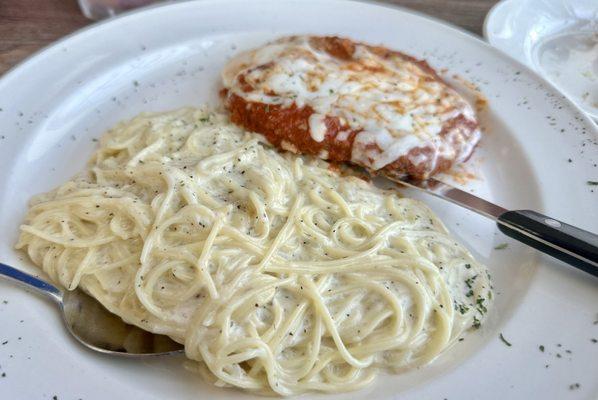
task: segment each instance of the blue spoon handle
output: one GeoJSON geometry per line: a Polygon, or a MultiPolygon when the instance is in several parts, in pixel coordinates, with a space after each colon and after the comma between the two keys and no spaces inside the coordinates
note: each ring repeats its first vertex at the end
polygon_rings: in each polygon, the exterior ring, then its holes
{"type": "Polygon", "coordinates": [[[0,275],[12,281],[20,284],[28,288],[34,289],[36,292],[41,293],[52,298],[54,300],[61,304],[62,300],[62,291],[56,287],[49,283],[34,276],[7,265],[0,262],[0,275]]]}

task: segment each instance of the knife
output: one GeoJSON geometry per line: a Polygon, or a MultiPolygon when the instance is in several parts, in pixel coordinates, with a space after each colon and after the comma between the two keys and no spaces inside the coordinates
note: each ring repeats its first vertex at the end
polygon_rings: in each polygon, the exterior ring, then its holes
{"type": "Polygon", "coordinates": [[[495,221],[501,232],[521,242],[590,274],[598,277],[598,235],[584,230],[531,210],[508,210],[469,193],[432,178],[420,181],[398,179],[392,176],[384,176],[388,179],[401,185],[420,190],[468,209],[495,221]]]}

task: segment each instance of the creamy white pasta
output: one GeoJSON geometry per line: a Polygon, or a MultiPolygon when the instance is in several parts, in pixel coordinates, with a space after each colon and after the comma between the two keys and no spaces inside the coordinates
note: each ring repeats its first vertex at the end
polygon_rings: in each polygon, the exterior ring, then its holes
{"type": "Polygon", "coordinates": [[[162,114],[142,115],[105,133],[85,173],[32,201],[18,245],[54,280],[69,290],[80,286],[125,321],[152,332],[166,334],[185,345],[186,356],[197,362],[203,374],[218,385],[230,385],[253,391],[288,395],[309,391],[336,392],[354,390],[370,383],[380,369],[399,371],[429,362],[460,337],[466,329],[479,326],[492,295],[487,273],[465,248],[451,238],[443,225],[423,203],[381,190],[356,177],[342,177],[323,162],[278,153],[261,142],[258,136],[243,131],[228,122],[226,116],[204,109],[185,109],[162,114]]]}

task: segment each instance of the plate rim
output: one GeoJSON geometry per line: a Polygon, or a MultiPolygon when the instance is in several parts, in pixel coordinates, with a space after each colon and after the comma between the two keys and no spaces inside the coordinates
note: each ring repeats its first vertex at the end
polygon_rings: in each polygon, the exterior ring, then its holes
{"type": "MultiPolygon", "coordinates": [[[[483,37],[488,44],[496,48],[491,42],[490,40],[489,29],[490,20],[496,16],[495,14],[502,8],[510,6],[513,0],[500,0],[489,9],[485,17],[483,22],[482,29],[483,37]]],[[[508,56],[514,59],[512,56],[506,55],[508,56]]]]}

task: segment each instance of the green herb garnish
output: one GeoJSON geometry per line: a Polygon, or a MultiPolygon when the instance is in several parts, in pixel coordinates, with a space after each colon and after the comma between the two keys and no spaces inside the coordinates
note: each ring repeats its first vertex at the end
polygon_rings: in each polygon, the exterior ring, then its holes
{"type": "Polygon", "coordinates": [[[477,277],[477,274],[465,280],[465,283],[467,287],[471,289],[473,283],[477,277]]]}
{"type": "Polygon", "coordinates": [[[579,383],[575,383],[570,385],[569,384],[569,389],[572,390],[579,389],[581,385],[579,383]]]}
{"type": "Polygon", "coordinates": [[[499,336],[500,340],[506,345],[509,347],[513,346],[512,345],[510,342],[505,339],[502,333],[500,333],[499,336]]]}
{"type": "Polygon", "coordinates": [[[508,246],[508,244],[507,243],[503,243],[501,244],[500,244],[494,247],[494,250],[502,250],[507,248],[508,246]]]}
{"type": "Polygon", "coordinates": [[[478,311],[482,314],[483,314],[487,312],[487,308],[485,307],[483,303],[484,303],[485,299],[481,297],[479,297],[476,301],[476,307],[478,311]]]}

